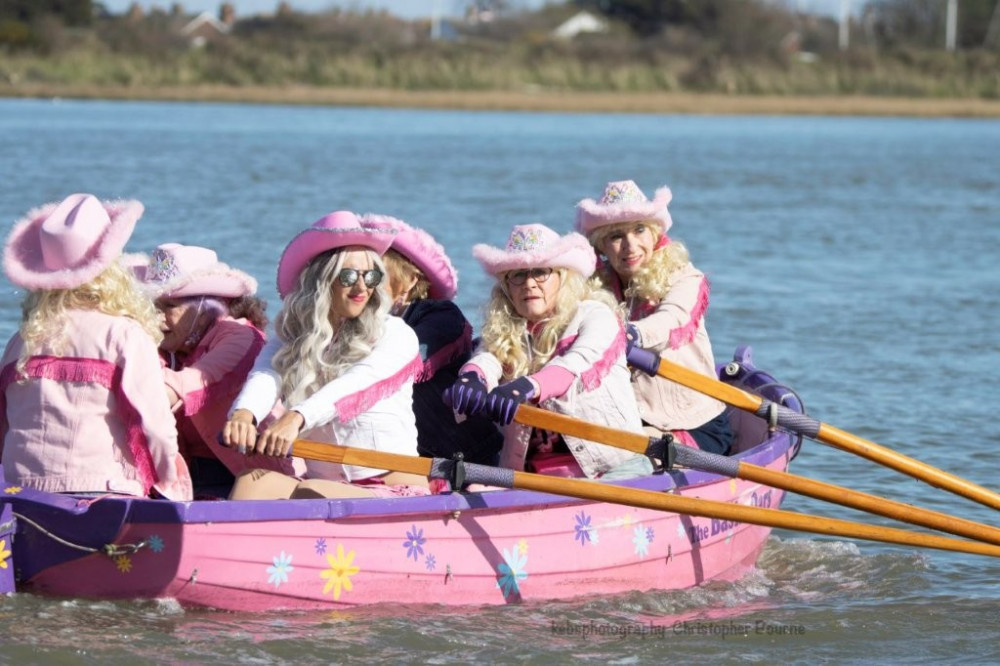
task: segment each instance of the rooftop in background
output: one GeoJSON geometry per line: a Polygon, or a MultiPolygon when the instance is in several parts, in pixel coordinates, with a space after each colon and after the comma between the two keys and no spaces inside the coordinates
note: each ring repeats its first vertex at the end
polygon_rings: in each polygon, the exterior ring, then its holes
{"type": "MultiPolygon", "coordinates": [[[[468,3],[461,0],[286,0],[293,9],[304,12],[321,12],[336,7],[347,9],[383,9],[402,18],[412,19],[430,17],[437,13],[443,16],[462,16],[468,3]]],[[[842,0],[784,0],[785,4],[805,12],[834,16],[839,15],[842,0]]],[[[238,16],[260,13],[273,13],[281,0],[228,0],[234,6],[238,16]]],[[[145,9],[156,7],[167,9],[177,0],[101,0],[108,10],[117,14],[124,13],[135,2],[145,9]]],[[[224,0],[180,0],[185,12],[194,13],[205,11],[216,13],[224,0]]],[[[536,9],[547,4],[560,4],[559,0],[512,0],[510,5],[517,8],[536,9]]],[[[864,0],[849,0],[852,10],[859,10],[864,0]]]]}

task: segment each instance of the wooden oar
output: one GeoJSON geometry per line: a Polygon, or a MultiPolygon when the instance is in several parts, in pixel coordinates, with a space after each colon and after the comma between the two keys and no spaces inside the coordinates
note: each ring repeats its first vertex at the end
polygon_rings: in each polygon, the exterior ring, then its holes
{"type": "Polygon", "coordinates": [[[796,433],[831,445],[896,470],[932,485],[996,509],[1000,509],[1000,494],[954,475],[837,428],[733,386],[660,358],[657,375],[766,419],[774,409],[778,424],[796,433]]]}
{"type": "MultiPolygon", "coordinates": [[[[536,491],[594,501],[667,511],[685,515],[698,516],[832,536],[860,539],[996,557],[1000,557],[1000,546],[816,516],[811,516],[782,510],[755,507],[619,486],[581,479],[561,478],[480,465],[464,463],[464,475],[467,482],[536,491]]],[[[385,469],[439,478],[451,479],[456,464],[454,460],[425,458],[380,452],[298,439],[293,446],[292,455],[315,460],[385,469]]]]}
{"type": "MultiPolygon", "coordinates": [[[[883,498],[843,487],[743,462],[736,458],[713,454],[684,446],[677,446],[675,462],[689,468],[698,469],[747,480],[902,521],[994,544],[1000,545],[1000,528],[987,525],[883,498]]],[[[647,453],[651,439],[644,435],[602,426],[528,405],[523,403],[517,410],[513,419],[522,424],[609,445],[642,454],[647,453]]]]}

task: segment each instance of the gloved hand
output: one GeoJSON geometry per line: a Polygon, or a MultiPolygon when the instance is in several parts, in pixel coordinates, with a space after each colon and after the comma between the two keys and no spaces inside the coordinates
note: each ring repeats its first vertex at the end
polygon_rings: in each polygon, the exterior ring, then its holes
{"type": "Polygon", "coordinates": [[[513,419],[519,405],[532,397],[535,392],[534,385],[531,380],[523,376],[494,388],[488,395],[486,405],[486,415],[492,420],[501,425],[508,425],[513,419]]]}
{"type": "Polygon", "coordinates": [[[444,391],[443,400],[457,412],[467,416],[477,415],[482,411],[487,399],[488,391],[477,373],[472,371],[461,374],[453,385],[444,391]]]}
{"type": "Polygon", "coordinates": [[[634,324],[630,323],[626,325],[627,352],[631,351],[633,347],[641,346],[641,336],[637,328],[634,324]]]}

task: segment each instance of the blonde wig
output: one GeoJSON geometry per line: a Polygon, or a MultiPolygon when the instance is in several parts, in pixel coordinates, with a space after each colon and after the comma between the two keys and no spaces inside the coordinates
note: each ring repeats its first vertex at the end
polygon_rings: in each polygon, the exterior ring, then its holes
{"type": "Polygon", "coordinates": [[[68,349],[69,340],[65,335],[69,310],[92,310],[115,316],[127,317],[137,321],[157,345],[164,338],[160,329],[159,315],[152,301],[136,288],[134,280],[117,262],[113,262],[107,269],[85,284],[69,289],[38,290],[29,292],[22,303],[22,322],[20,326],[20,335],[24,342],[24,348],[17,364],[18,371],[23,372],[28,359],[46,345],[55,353],[61,353],[68,349]]]}
{"type": "Polygon", "coordinates": [[[408,292],[400,297],[404,303],[420,300],[428,297],[430,288],[430,282],[422,271],[411,261],[395,250],[389,248],[383,256],[384,261],[391,287],[390,291],[394,294],[400,293],[403,285],[416,278],[416,282],[408,292]]]}
{"type": "MultiPolygon", "coordinates": [[[[294,405],[304,400],[325,384],[340,376],[351,366],[369,355],[384,331],[384,320],[392,303],[383,280],[375,289],[359,318],[341,321],[336,329],[330,319],[333,285],[343,265],[346,255],[342,248],[316,255],[299,275],[295,289],[285,297],[283,307],[275,319],[276,334],[284,344],[271,362],[281,378],[283,398],[288,405],[294,405]]],[[[374,251],[364,250],[375,267],[386,275],[385,265],[374,251]]]]}
{"type": "MultiPolygon", "coordinates": [[[[642,301],[659,302],[666,296],[672,285],[672,276],[677,270],[690,263],[689,250],[678,240],[669,240],[665,245],[654,250],[648,262],[638,270],[627,285],[621,285],[624,299],[638,299],[642,301]]],[[[654,246],[662,242],[664,235],[657,221],[632,221],[600,227],[591,234],[589,240],[600,256],[604,259],[603,246],[606,240],[614,234],[624,232],[640,224],[645,224],[654,236],[654,246]]],[[[602,265],[592,280],[596,285],[613,290],[614,285],[622,283],[608,261],[603,260],[602,265]]]]}
{"type": "Polygon", "coordinates": [[[604,289],[590,283],[578,272],[563,268],[557,268],[552,272],[561,279],[552,316],[541,323],[532,336],[528,335],[528,321],[517,313],[503,286],[503,275],[494,287],[487,305],[485,322],[482,332],[482,341],[485,349],[495,356],[502,365],[504,374],[503,381],[540,370],[555,355],[557,343],[583,300],[594,300],[604,303],[617,312],[617,304],[613,296],[604,289]]]}

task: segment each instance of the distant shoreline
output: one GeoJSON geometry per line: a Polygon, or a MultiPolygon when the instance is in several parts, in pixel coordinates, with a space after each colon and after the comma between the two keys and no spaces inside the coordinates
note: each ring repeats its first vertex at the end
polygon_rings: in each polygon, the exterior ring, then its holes
{"type": "Polygon", "coordinates": [[[764,96],[681,93],[642,93],[530,91],[420,91],[389,89],[323,88],[303,86],[270,87],[258,86],[201,86],[113,87],[90,85],[52,85],[38,84],[16,85],[1,83],[0,98],[46,98],[251,103],[333,106],[548,112],[738,115],[809,115],[1000,118],[1000,101],[975,98],[907,98],[845,95],[839,96],[764,96]]]}

